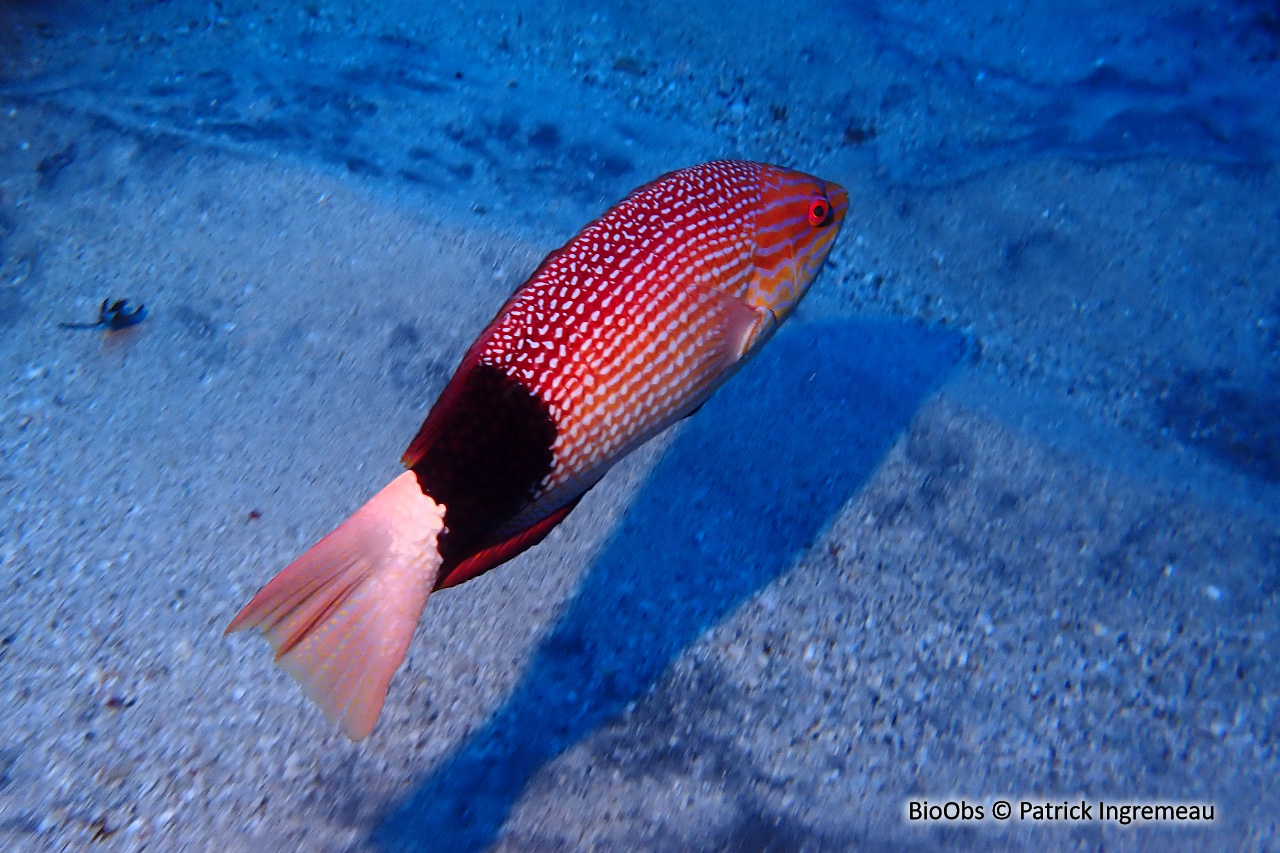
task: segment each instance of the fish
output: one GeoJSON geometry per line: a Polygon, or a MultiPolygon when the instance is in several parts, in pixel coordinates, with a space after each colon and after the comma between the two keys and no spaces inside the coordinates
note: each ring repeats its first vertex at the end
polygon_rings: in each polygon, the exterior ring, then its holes
{"type": "Polygon", "coordinates": [[[801,172],[758,162],[719,160],[674,171],[636,189],[541,262],[468,349],[401,459],[406,470],[263,587],[232,620],[225,633],[257,628],[266,636],[280,665],[350,741],[360,741],[372,732],[430,594],[478,577],[541,542],[618,460],[672,424],[691,414],[766,343],[810,288],[843,225],[849,199],[843,187],[801,172]]]}

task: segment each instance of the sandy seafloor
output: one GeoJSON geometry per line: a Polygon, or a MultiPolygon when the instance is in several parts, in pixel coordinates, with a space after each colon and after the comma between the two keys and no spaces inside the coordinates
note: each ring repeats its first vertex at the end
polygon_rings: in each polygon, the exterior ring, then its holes
{"type": "Polygon", "coordinates": [[[1280,11],[1274,3],[828,2],[761,4],[299,2],[73,2],[0,5],[0,849],[10,850],[419,851],[423,850],[1280,850],[1280,601],[1280,11]],[[727,155],[784,163],[844,184],[852,203],[838,246],[803,307],[762,355],[695,416],[619,466],[542,546],[475,582],[432,598],[376,732],[359,746],[344,741],[276,667],[260,637],[220,635],[249,594],[382,486],[466,346],[539,259],[633,187],[673,168],[727,155]],[[1212,827],[994,821],[926,825],[905,819],[909,799],[1212,802],[1212,827]],[[92,320],[105,297],[146,302],[152,316],[129,335],[59,329],[58,322],[92,320]]]}

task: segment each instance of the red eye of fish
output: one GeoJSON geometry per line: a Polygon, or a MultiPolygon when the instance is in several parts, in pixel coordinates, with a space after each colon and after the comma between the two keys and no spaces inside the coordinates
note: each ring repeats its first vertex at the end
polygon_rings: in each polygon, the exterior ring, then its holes
{"type": "Polygon", "coordinates": [[[826,224],[830,213],[830,209],[828,203],[822,199],[816,199],[810,203],[808,214],[808,220],[811,225],[816,227],[826,224]]]}

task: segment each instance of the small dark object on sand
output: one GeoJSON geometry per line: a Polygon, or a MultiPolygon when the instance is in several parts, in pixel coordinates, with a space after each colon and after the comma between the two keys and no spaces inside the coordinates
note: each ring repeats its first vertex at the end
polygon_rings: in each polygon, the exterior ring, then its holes
{"type": "Polygon", "coordinates": [[[108,298],[102,302],[98,321],[93,323],[59,323],[59,328],[70,329],[84,329],[105,328],[112,331],[117,331],[140,324],[149,315],[144,305],[140,304],[135,308],[131,308],[127,300],[118,300],[113,302],[108,298]]]}

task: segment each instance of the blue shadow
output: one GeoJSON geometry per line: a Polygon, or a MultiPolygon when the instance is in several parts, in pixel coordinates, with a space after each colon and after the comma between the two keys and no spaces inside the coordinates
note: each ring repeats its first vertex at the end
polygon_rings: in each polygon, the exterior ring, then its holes
{"type": "Polygon", "coordinates": [[[778,578],[821,533],[865,481],[931,389],[935,387],[965,353],[965,341],[955,332],[893,322],[860,321],[816,324],[792,323],[689,421],[634,502],[613,539],[534,658],[525,677],[490,721],[404,800],[392,806],[374,832],[374,842],[385,850],[482,851],[493,843],[530,779],[543,767],[644,694],[682,650],[758,590],[778,578]]]}

